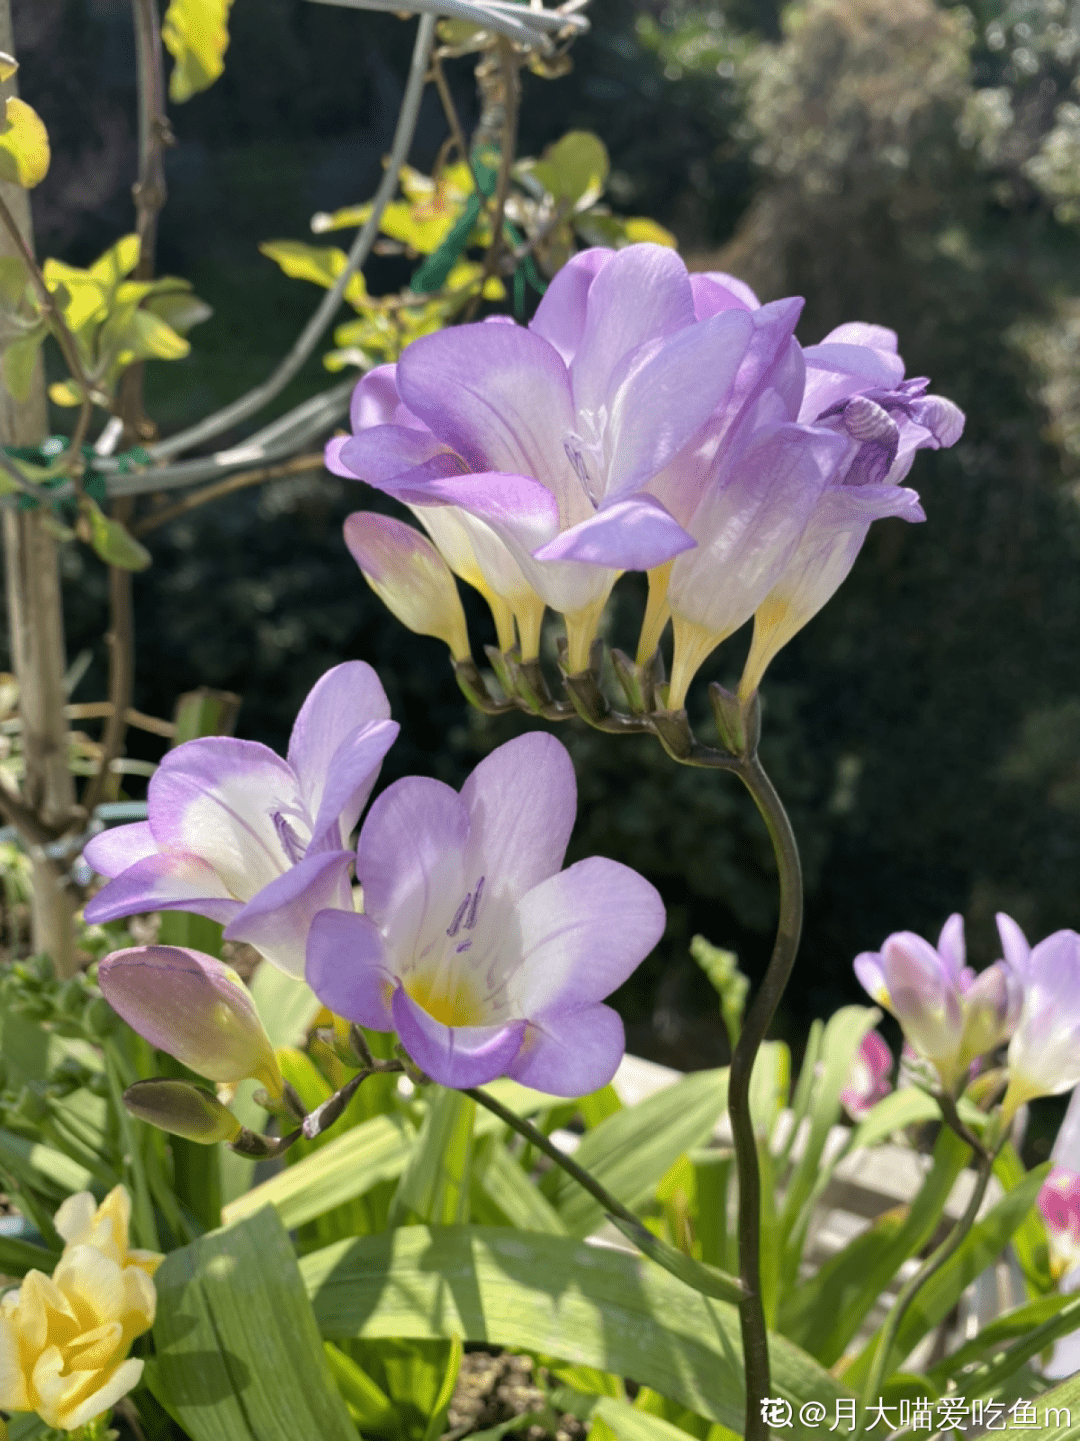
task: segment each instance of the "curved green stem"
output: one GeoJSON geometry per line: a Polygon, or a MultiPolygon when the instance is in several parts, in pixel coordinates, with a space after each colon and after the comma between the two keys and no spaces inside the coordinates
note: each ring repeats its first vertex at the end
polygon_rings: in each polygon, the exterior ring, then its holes
{"type": "MultiPolygon", "coordinates": [[[[863,1393],[863,1415],[871,1398],[879,1395],[889,1358],[905,1315],[922,1287],[953,1255],[971,1230],[984,1196],[992,1170],[995,1153],[980,1147],[980,1161],[976,1183],[966,1210],[945,1239],[925,1261],[918,1271],[901,1289],[882,1327],[863,1393]]],[[[854,1441],[859,1441],[863,1427],[861,1420],[854,1441]]]]}
{"type": "Polygon", "coordinates": [[[641,1227],[640,1218],[621,1203],[593,1176],[553,1143],[546,1135],[531,1123],[479,1088],[469,1088],[462,1092],[490,1111],[544,1154],[582,1186],[608,1212],[619,1217],[635,1228],[641,1227]]]}
{"type": "Polygon", "coordinates": [[[776,856],[780,888],[779,923],[770,963],[747,1016],[732,1057],[729,1080],[728,1107],[732,1128],[739,1193],[737,1230],[741,1281],[747,1293],[739,1305],[746,1384],[745,1441],[768,1441],[768,1428],[761,1414],[761,1402],[770,1392],[770,1376],[767,1331],[760,1289],[760,1177],[757,1148],[750,1108],[750,1082],[755,1060],[792,971],[801,934],[803,902],[801,865],[796,840],[787,814],[755,752],[744,757],[736,771],[750,793],[766,825],[776,856]]]}

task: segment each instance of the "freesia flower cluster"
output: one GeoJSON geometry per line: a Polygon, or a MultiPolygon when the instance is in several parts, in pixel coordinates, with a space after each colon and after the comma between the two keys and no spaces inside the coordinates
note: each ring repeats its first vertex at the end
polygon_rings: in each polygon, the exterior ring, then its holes
{"type": "Polygon", "coordinates": [[[912,932],[889,935],[879,953],[863,953],[854,960],[855,974],[874,1000],[895,1015],[914,1054],[933,1067],[944,1091],[956,1096],[980,1062],[1007,1042],[1007,1083],[1002,1112],[1008,1121],[1027,1100],[1071,1091],[1080,1081],[1080,935],[1070,930],[1059,931],[1031,948],[1017,923],[1002,913],[997,919],[1003,957],[978,975],[967,966],[962,916],[954,915],[945,924],[936,947],[912,932]]]}
{"type": "Polygon", "coordinates": [[[554,278],[528,328],[501,318],[445,330],[413,342],[398,363],[369,372],[357,386],[352,405],[353,436],[330,441],[325,462],[336,474],[366,482],[410,507],[431,538],[385,516],[357,513],[346,522],[346,541],[373,588],[407,626],[443,639],[459,661],[469,650],[453,573],[485,595],[504,653],[517,644],[522,661],[536,658],[545,606],[565,618],[570,672],[585,671],[601,612],[621,572],[647,571],[651,590],[637,660],[649,660],[670,617],[675,644],[668,705],[681,708],[693,675],[712,650],[753,616],[756,628],[740,691],[752,695],[775,654],[827,601],[849,572],[873,520],[890,515],[923,520],[917,493],[901,485],[919,449],[952,446],[962,432],[963,416],[950,401],[927,394],[927,379],[906,379],[894,332],[870,324],[842,324],[818,345],[802,347],[793,337],[803,302],[791,298],[764,305],[739,281],[725,274],[690,275],[674,251],[642,243],[617,252],[594,248],[576,256],[554,278]]]}
{"type": "Polygon", "coordinates": [[[140,1382],[144,1362],[127,1356],[133,1340],[153,1326],[157,1297],[152,1278],[164,1256],[128,1247],[131,1202],[125,1187],[117,1186],[98,1207],[89,1191],[68,1197],[53,1221],[66,1246],[51,1278],[36,1270],[28,1271],[19,1289],[7,1292],[0,1301],[0,1408],[6,1411],[35,1411],[49,1426],[73,1432],[113,1406],[140,1382]]]}
{"type": "MultiPolygon", "coordinates": [[[[400,779],[376,800],[364,821],[355,853],[344,848],[396,732],[384,693],[371,667],[356,661],[331,670],[315,686],[297,717],[286,762],[262,745],[229,738],[196,739],[171,751],[149,784],[148,821],[102,833],[87,846],[87,860],[110,880],[85,908],[91,923],[155,909],[182,908],[226,923],[224,935],[255,944],[274,965],[306,979],[332,1012],[370,1028],[396,1031],[416,1065],[444,1086],[469,1087],[505,1074],[553,1094],[582,1095],[608,1082],[624,1052],[623,1023],[604,1002],[658,942],[666,920],[656,889],[628,867],[596,856],[561,869],[576,814],[576,786],[571,760],[562,744],[546,733],[529,734],[505,744],[479,764],[460,792],[423,776],[400,779]],[[352,871],[363,895],[354,902],[352,871]]],[[[276,1060],[242,982],[226,965],[196,951],[166,947],[139,947],[116,953],[101,964],[99,983],[115,1009],[146,1037],[208,1078],[224,1083],[255,1075],[273,1096],[282,1092],[276,1060]]]]}

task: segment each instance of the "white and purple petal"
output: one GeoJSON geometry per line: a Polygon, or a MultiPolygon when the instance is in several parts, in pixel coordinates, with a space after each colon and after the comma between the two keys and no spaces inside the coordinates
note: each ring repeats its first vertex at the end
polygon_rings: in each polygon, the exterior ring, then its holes
{"type": "Polygon", "coordinates": [[[482,1085],[506,1074],[521,1046],[525,1032],[525,1022],[517,1021],[498,1025],[448,1026],[434,1019],[399,986],[394,993],[391,1009],[396,1031],[412,1060],[430,1077],[441,1085],[461,1089],[482,1085]]]}

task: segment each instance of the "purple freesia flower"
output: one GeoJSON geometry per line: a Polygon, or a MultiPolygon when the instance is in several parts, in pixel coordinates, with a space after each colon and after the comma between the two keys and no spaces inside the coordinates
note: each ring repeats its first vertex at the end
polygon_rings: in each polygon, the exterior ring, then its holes
{"type": "Polygon", "coordinates": [[[917,450],[952,447],[963,433],[964,415],[950,400],[926,394],[927,378],[906,380],[895,333],[882,327],[853,323],[837,327],[820,345],[805,348],[806,386],[798,417],[804,423],[831,430],[845,443],[841,455],[784,570],[756,610],[753,642],[739,690],[747,698],[757,689],[772,658],[825,605],[849,573],[874,520],[894,516],[913,522],[926,519],[916,492],[899,484],[909,473],[917,450]]]}
{"type": "Polygon", "coordinates": [[[148,785],[148,821],[106,831],[91,840],[83,854],[96,871],[112,878],[87,904],[84,915],[91,924],[153,910],[182,909],[225,924],[225,938],[249,942],[283,970],[302,976],[307,931],[312,915],[328,907],[353,908],[348,874],[353,854],[344,847],[400,727],[389,719],[389,704],[375,671],[363,662],[348,662],[326,672],[307,696],[294,725],[286,762],[263,744],[226,737],[196,738],[168,753],[148,785]]]}
{"type": "MultiPolygon", "coordinates": [[[[635,245],[618,252],[587,250],[556,275],[528,328],[502,322],[460,326],[418,339],[406,349],[392,377],[398,406],[392,409],[385,394],[388,372],[361,380],[352,412],[357,435],[328,447],[326,464],[337,473],[362,479],[415,506],[447,505],[481,523],[502,542],[499,573],[491,554],[480,554],[475,524],[466,525],[475,563],[489,588],[516,612],[521,606],[507,588],[507,558],[536,597],[567,617],[571,668],[584,669],[597,620],[620,570],[654,568],[694,543],[670,512],[644,488],[694,437],[729,393],[755,330],[749,311],[737,304],[699,319],[691,280],[679,256],[662,246],[635,245]]],[[[423,516],[437,546],[443,543],[423,516]]]]}
{"type": "Polygon", "coordinates": [[[1024,962],[1022,1009],[1008,1051],[1009,1084],[1002,1106],[1007,1119],[1011,1118],[1018,1107],[1034,1097],[1064,1093],[1080,1083],[1080,938],[1075,931],[1062,929],[1033,947],[1024,962]]]}
{"type": "Polygon", "coordinates": [[[1006,1040],[1016,1023],[1021,1003],[1021,982],[1005,962],[997,962],[978,975],[966,966],[963,917],[956,913],[945,923],[936,949],[916,933],[896,933],[887,938],[879,953],[862,953],[853,964],[858,979],[873,998],[896,1017],[915,1052],[933,1064],[947,1090],[954,1090],[973,1062],[1006,1040]]]}
{"type": "Polygon", "coordinates": [[[562,744],[545,733],[531,733],[502,745],[478,765],[459,793],[436,780],[414,777],[395,782],[374,802],[358,837],[357,876],[363,887],[364,915],[329,909],[314,917],[308,946],[307,981],[331,1011],[376,1030],[396,1030],[415,1063],[442,1085],[465,1088],[506,1075],[551,1094],[578,1096],[607,1084],[624,1052],[624,1031],[618,1013],[601,1003],[651,951],[665,928],[664,906],[655,888],[628,867],[596,856],[560,870],[577,809],[572,762],[562,744]]]}
{"type": "Polygon", "coordinates": [[[878,1101],[884,1098],[892,1089],[889,1078],[892,1070],[893,1058],[887,1043],[877,1030],[871,1030],[863,1038],[840,1096],[841,1102],[850,1117],[857,1121],[863,1119],[878,1101]]]}
{"type": "Polygon", "coordinates": [[[839,326],[819,345],[800,349],[792,336],[802,302],[787,300],[759,308],[752,294],[725,275],[694,276],[700,301],[747,306],[756,330],[733,389],[698,439],[649,487],[695,539],[698,547],[673,559],[663,606],[647,625],[640,655],[657,641],[668,610],[673,617],[675,640],[670,705],[681,707],[691,680],[708,653],[755,614],[755,637],[740,689],[747,697],[756,689],[772,657],[831,597],[851,568],[873,520],[888,515],[923,520],[916,492],[899,487],[919,449],[953,445],[962,431],[963,415],[950,401],[926,394],[926,379],[906,380],[893,331],[857,323],[839,326]]]}

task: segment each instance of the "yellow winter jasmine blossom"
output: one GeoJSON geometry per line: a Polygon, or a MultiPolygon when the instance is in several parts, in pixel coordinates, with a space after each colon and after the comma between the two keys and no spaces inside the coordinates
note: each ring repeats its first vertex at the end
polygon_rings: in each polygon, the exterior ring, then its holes
{"type": "Polygon", "coordinates": [[[129,1196],[120,1185],[97,1208],[88,1191],[69,1198],[56,1214],[56,1227],[67,1244],[51,1278],[38,1271],[29,1271],[19,1289],[0,1297],[0,1408],[9,1411],[35,1411],[49,1426],[72,1432],[109,1409],[139,1382],[144,1362],[126,1356],[134,1339],[152,1327],[157,1298],[151,1276],[164,1257],[128,1247],[129,1196]]]}

